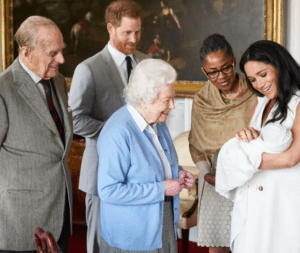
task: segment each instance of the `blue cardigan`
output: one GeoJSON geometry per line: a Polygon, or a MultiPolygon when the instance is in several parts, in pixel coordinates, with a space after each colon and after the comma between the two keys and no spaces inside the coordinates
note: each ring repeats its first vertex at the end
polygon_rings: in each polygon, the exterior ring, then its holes
{"type": "MultiPolygon", "coordinates": [[[[165,174],[163,165],[157,152],[152,142],[150,133],[146,131],[141,132],[125,105],[113,114],[105,124],[98,139],[97,146],[99,155],[98,178],[98,193],[101,199],[100,210],[100,217],[101,235],[106,242],[111,246],[126,250],[138,251],[162,248],[162,234],[164,199],[164,186],[165,174]]],[[[175,149],[170,135],[165,123],[158,123],[157,128],[160,139],[171,167],[173,178],[178,178],[178,161],[175,149]]],[[[174,224],[175,238],[179,220],[179,194],[173,198],[174,224]]]]}

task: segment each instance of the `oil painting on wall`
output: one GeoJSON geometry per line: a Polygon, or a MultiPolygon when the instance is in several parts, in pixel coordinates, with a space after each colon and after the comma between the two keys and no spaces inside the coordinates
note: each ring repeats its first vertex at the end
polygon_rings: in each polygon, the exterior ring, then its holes
{"type": "MultiPolygon", "coordinates": [[[[165,0],[136,0],[142,7],[144,14],[142,26],[142,37],[139,46],[139,50],[155,58],[161,58],[171,63],[178,70],[178,80],[193,80],[202,81],[207,79],[200,70],[199,49],[205,37],[213,33],[219,33],[224,35],[233,47],[234,52],[238,59],[249,44],[264,37],[264,15],[265,3],[272,0],[165,0]]],[[[106,44],[108,40],[108,35],[104,18],[105,9],[112,0],[13,0],[13,33],[29,15],[41,15],[51,18],[59,27],[63,33],[66,46],[64,53],[66,62],[61,66],[60,71],[66,76],[71,77],[77,64],[101,50],[106,44]]],[[[18,55],[15,46],[14,56],[18,55]]]]}

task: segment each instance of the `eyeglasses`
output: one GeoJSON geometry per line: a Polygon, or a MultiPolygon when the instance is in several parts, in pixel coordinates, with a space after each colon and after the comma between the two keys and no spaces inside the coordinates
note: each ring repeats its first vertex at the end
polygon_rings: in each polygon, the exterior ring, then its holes
{"type": "Polygon", "coordinates": [[[232,63],[232,64],[223,68],[219,70],[210,72],[206,72],[206,71],[203,66],[203,68],[205,73],[208,78],[213,79],[219,78],[218,77],[220,72],[222,72],[222,73],[227,75],[228,74],[232,73],[234,67],[234,63],[232,63]]]}

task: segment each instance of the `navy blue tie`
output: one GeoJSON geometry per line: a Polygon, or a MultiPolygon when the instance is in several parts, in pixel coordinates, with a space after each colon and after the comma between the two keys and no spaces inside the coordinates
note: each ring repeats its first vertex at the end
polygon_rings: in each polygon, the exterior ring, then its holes
{"type": "Polygon", "coordinates": [[[128,73],[127,77],[128,77],[127,81],[129,81],[129,79],[131,72],[132,69],[131,58],[130,56],[126,56],[125,61],[126,59],[127,65],[127,75],[128,73]]]}

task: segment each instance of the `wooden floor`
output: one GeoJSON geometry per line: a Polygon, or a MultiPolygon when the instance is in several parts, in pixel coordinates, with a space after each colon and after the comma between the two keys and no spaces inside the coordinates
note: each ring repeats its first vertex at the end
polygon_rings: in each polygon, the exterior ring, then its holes
{"type": "MultiPolygon", "coordinates": [[[[73,228],[73,235],[70,237],[69,242],[69,249],[68,253],[86,253],[86,233],[87,231],[85,226],[74,225],[73,228]]],[[[208,253],[208,248],[201,247],[197,247],[196,243],[194,243],[190,242],[189,247],[189,252],[182,252],[181,246],[182,241],[178,239],[178,253],[208,253]]]]}

